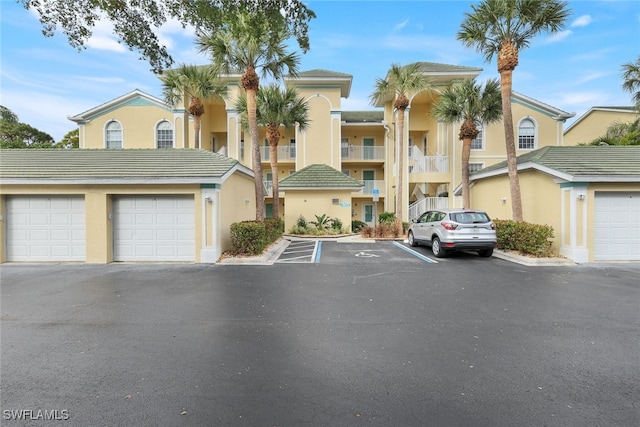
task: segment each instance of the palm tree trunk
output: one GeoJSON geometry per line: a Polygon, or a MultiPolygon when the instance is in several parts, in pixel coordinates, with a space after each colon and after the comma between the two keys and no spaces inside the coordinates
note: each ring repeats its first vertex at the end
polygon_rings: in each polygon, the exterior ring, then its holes
{"type": "Polygon", "coordinates": [[[512,219],[515,221],[523,221],[523,212],[522,207],[521,194],[517,169],[515,141],[512,112],[511,96],[512,92],[512,69],[503,69],[500,71],[501,81],[501,93],[503,112],[503,118],[508,170],[512,209],[512,219]]]}
{"type": "Polygon", "coordinates": [[[195,115],[194,118],[194,148],[199,150],[200,146],[200,141],[201,121],[201,116],[195,115]]]}
{"type": "Polygon", "coordinates": [[[273,202],[273,207],[272,212],[274,218],[279,218],[279,195],[278,172],[278,167],[277,150],[280,134],[277,129],[269,127],[267,129],[267,138],[269,142],[270,163],[272,174],[272,190],[273,194],[272,198],[273,202]]]}
{"type": "Polygon", "coordinates": [[[463,138],[462,155],[462,186],[463,208],[468,209],[471,207],[470,204],[469,163],[471,148],[471,143],[472,139],[468,137],[463,138]]]}
{"type": "Polygon", "coordinates": [[[254,89],[246,89],[247,99],[247,107],[249,126],[249,130],[253,153],[253,165],[256,203],[256,221],[264,221],[264,210],[265,204],[264,199],[264,195],[260,149],[258,138],[258,127],[256,114],[257,102],[256,97],[258,92],[254,89]]]}
{"type": "Polygon", "coordinates": [[[405,108],[399,108],[398,111],[398,156],[397,161],[398,167],[396,181],[396,226],[400,234],[402,231],[403,211],[404,203],[404,137],[404,132],[405,108]]]}

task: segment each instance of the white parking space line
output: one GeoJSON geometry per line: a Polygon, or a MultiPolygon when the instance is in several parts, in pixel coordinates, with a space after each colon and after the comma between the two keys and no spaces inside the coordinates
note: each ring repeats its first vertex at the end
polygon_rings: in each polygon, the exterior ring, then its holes
{"type": "Polygon", "coordinates": [[[416,251],[407,247],[402,244],[398,242],[394,241],[393,244],[398,247],[407,252],[424,261],[428,263],[438,263],[438,261],[436,261],[423,255],[416,251]]]}
{"type": "Polygon", "coordinates": [[[315,260],[319,250],[319,246],[320,242],[316,240],[317,241],[291,242],[290,244],[280,256],[276,263],[311,263],[315,260]]]}

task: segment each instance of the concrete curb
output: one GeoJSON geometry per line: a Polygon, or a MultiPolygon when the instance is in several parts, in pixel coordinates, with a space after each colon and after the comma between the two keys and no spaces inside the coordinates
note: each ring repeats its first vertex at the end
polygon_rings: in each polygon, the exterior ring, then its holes
{"type": "Polygon", "coordinates": [[[282,253],[290,244],[290,240],[283,238],[267,248],[263,254],[258,256],[242,257],[233,257],[225,258],[217,262],[217,264],[230,265],[273,265],[282,253]]]}
{"type": "Polygon", "coordinates": [[[562,258],[539,258],[529,257],[509,252],[505,252],[494,249],[493,256],[508,261],[529,266],[567,266],[576,265],[576,263],[568,259],[562,258]]]}

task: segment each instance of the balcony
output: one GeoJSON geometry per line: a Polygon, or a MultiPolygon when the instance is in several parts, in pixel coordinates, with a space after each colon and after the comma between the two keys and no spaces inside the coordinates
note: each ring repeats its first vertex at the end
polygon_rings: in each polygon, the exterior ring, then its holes
{"type": "Polygon", "coordinates": [[[341,147],[341,159],[344,161],[384,161],[385,157],[385,147],[381,146],[368,146],[350,145],[341,147]]]}
{"type": "Polygon", "coordinates": [[[380,197],[384,197],[386,192],[385,187],[386,189],[384,180],[365,180],[360,182],[364,184],[363,188],[359,191],[351,193],[353,197],[361,196],[373,196],[374,189],[379,191],[378,196],[380,197]]]}
{"type": "Polygon", "coordinates": [[[449,156],[443,155],[437,155],[435,156],[416,156],[412,158],[413,163],[410,169],[410,173],[449,173],[449,156]]]}
{"type": "MultiPolygon", "coordinates": [[[[295,161],[296,153],[296,146],[289,144],[287,145],[278,145],[277,150],[277,155],[278,161],[295,161]]],[[[261,154],[261,162],[270,162],[270,146],[260,146],[261,154]]]]}

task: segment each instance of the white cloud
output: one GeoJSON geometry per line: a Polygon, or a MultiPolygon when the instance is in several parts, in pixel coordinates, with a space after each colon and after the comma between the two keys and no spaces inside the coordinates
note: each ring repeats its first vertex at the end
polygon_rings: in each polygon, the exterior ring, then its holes
{"type": "Polygon", "coordinates": [[[592,17],[589,15],[583,15],[575,19],[571,25],[571,27],[583,27],[589,25],[592,21],[592,17]]]}
{"type": "Polygon", "coordinates": [[[560,32],[552,34],[543,42],[546,44],[556,43],[565,39],[571,35],[573,31],[569,30],[565,30],[560,32]]]}
{"type": "Polygon", "coordinates": [[[585,83],[606,77],[610,75],[610,73],[606,72],[595,72],[586,75],[580,78],[576,81],[575,80],[575,84],[581,84],[585,83]]]}
{"type": "Polygon", "coordinates": [[[408,19],[396,25],[393,30],[394,32],[397,31],[398,31],[405,27],[409,22],[409,20],[408,19]]]}

